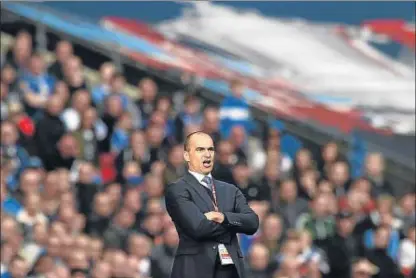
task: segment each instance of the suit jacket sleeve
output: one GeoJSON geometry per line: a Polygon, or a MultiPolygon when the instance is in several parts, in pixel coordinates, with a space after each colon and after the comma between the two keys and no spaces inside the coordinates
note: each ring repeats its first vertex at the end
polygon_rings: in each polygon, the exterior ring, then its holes
{"type": "Polygon", "coordinates": [[[173,221],[179,225],[187,235],[197,240],[216,240],[222,236],[230,232],[222,225],[208,220],[195,204],[191,201],[189,193],[181,184],[175,183],[177,184],[172,184],[167,187],[165,196],[166,208],[173,221]]]}
{"type": "Polygon", "coordinates": [[[231,229],[235,232],[250,235],[254,234],[257,230],[259,226],[259,219],[256,213],[251,209],[247,203],[246,199],[240,190],[236,186],[234,212],[224,212],[225,217],[227,220],[224,224],[227,228],[231,229]]]}

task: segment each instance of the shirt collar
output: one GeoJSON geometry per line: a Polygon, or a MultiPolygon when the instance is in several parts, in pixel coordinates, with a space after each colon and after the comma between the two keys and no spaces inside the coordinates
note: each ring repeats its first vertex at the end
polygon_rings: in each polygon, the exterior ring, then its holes
{"type": "Polygon", "coordinates": [[[210,177],[212,180],[212,176],[210,172],[208,175],[205,175],[200,173],[194,172],[189,170],[189,173],[193,175],[198,181],[201,184],[206,187],[207,187],[207,183],[206,185],[203,181],[202,183],[202,179],[206,176],[210,177]]]}

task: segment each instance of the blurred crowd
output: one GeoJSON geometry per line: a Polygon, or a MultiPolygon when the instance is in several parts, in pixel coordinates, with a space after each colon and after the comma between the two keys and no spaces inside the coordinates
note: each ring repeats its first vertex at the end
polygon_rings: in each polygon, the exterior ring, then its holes
{"type": "Polygon", "coordinates": [[[90,84],[85,75],[82,59],[74,53],[73,46],[69,41],[58,41],[55,51],[56,61],[47,65],[44,55],[34,52],[31,34],[21,30],[1,62],[1,277],[90,278],[168,278],[179,238],[164,205],[164,187],[181,177],[186,170],[182,155],[184,136],[199,129],[211,134],[216,144],[216,161],[213,177],[239,186],[260,219],[261,227],[254,236],[239,235],[240,244],[246,260],[248,278],[300,278],[304,277],[353,278],[377,277],[382,278],[414,277],[416,232],[415,227],[415,188],[400,196],[395,195],[393,182],[386,181],[383,155],[369,152],[363,163],[363,176],[351,178],[349,161],[341,155],[336,142],[327,142],[318,158],[295,140],[289,146],[281,140],[286,134],[283,123],[273,121],[263,139],[252,136],[255,125],[248,105],[242,98],[244,84],[237,80],[230,84],[230,95],[217,106],[206,105],[201,97],[183,91],[160,93],[156,82],[151,78],[142,78],[135,88],[138,98],[134,99],[125,93],[126,79],[111,62],[103,63],[98,70],[100,79],[97,84],[90,84]]]}

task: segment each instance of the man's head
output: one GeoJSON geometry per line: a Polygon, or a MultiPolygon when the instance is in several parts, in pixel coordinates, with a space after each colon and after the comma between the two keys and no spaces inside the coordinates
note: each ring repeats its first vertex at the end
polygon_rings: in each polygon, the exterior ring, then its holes
{"type": "Polygon", "coordinates": [[[263,235],[266,240],[271,242],[276,241],[276,242],[280,239],[283,230],[282,221],[279,215],[277,214],[270,214],[264,219],[263,226],[263,235]]]}
{"type": "Polygon", "coordinates": [[[31,58],[30,59],[30,69],[31,73],[37,76],[43,73],[45,69],[45,64],[44,60],[42,56],[38,54],[33,54],[31,58]]]}
{"type": "Polygon", "coordinates": [[[131,234],[128,239],[128,253],[140,259],[147,257],[150,253],[151,252],[152,244],[151,239],[147,236],[143,234],[131,234]]]}
{"type": "Polygon", "coordinates": [[[221,163],[225,165],[229,165],[232,164],[234,149],[232,145],[229,141],[220,141],[218,144],[217,148],[218,156],[218,161],[221,163]]]}
{"type": "Polygon", "coordinates": [[[168,160],[171,165],[176,168],[183,166],[182,153],[182,147],[181,145],[177,145],[173,147],[172,148],[169,152],[168,160]]]}
{"type": "Polygon", "coordinates": [[[116,67],[110,62],[106,62],[101,65],[99,70],[100,74],[101,83],[104,84],[109,84],[113,76],[116,71],[116,67]]]}
{"type": "Polygon", "coordinates": [[[124,89],[126,81],[124,76],[120,73],[117,72],[112,75],[110,82],[111,89],[113,93],[122,93],[124,89]]]}
{"type": "Polygon", "coordinates": [[[185,106],[184,109],[187,114],[192,115],[199,113],[200,111],[201,104],[199,99],[195,96],[194,95],[190,95],[185,98],[184,103],[185,106]]]}
{"type": "Polygon", "coordinates": [[[209,132],[213,132],[218,131],[220,119],[219,116],[219,112],[217,108],[213,107],[209,107],[204,110],[203,119],[203,127],[204,131],[209,132]]]}
{"type": "Polygon", "coordinates": [[[347,162],[339,161],[333,164],[329,175],[330,181],[336,186],[344,186],[344,184],[348,181],[349,175],[349,171],[347,162]]]}
{"type": "Polygon", "coordinates": [[[280,188],[280,196],[283,201],[287,202],[291,202],[297,199],[297,189],[295,181],[291,179],[287,179],[282,182],[280,188]]]}
{"type": "Polygon", "coordinates": [[[128,230],[129,229],[132,227],[135,221],[135,217],[134,213],[129,210],[125,208],[121,208],[115,216],[114,221],[114,222],[119,228],[128,230]]]}
{"type": "Polygon", "coordinates": [[[1,126],[1,144],[4,145],[8,146],[15,145],[17,141],[18,137],[18,133],[15,125],[11,122],[5,121],[7,122],[3,122],[1,126]]]}
{"type": "Polygon", "coordinates": [[[244,91],[245,87],[244,83],[240,80],[235,80],[231,82],[230,87],[232,93],[235,97],[240,98],[242,95],[244,91]]]}
{"type": "Polygon", "coordinates": [[[214,143],[211,137],[207,134],[203,132],[199,131],[188,135],[185,141],[184,150],[184,159],[188,164],[189,170],[206,175],[212,171],[214,164],[215,152],[214,143]]]}
{"type": "Polygon", "coordinates": [[[152,79],[148,78],[145,78],[139,81],[138,87],[140,91],[142,99],[147,103],[152,102],[154,101],[158,90],[157,85],[152,79]]]}
{"type": "Polygon", "coordinates": [[[229,139],[233,146],[237,148],[239,148],[243,147],[243,146],[246,141],[247,137],[247,133],[245,128],[241,125],[236,125],[231,128],[230,136],[229,139]]]}
{"type": "Polygon", "coordinates": [[[77,90],[72,97],[71,101],[71,105],[78,113],[82,114],[89,108],[91,103],[91,99],[90,95],[88,91],[83,89],[79,89],[81,90],[77,90]]]}
{"type": "Polygon", "coordinates": [[[328,142],[324,147],[322,151],[322,156],[325,162],[327,163],[331,163],[335,161],[338,155],[338,145],[334,142],[328,142]]]}
{"type": "Polygon", "coordinates": [[[382,176],[385,168],[385,164],[384,159],[381,153],[371,153],[367,155],[365,162],[365,170],[367,175],[371,177],[378,177],[382,176]]]}
{"type": "Polygon", "coordinates": [[[26,277],[27,272],[29,271],[29,267],[27,262],[22,258],[18,257],[17,257],[10,263],[9,270],[10,274],[15,278],[22,278],[26,277]]]}
{"type": "Polygon", "coordinates": [[[390,234],[390,229],[387,225],[383,225],[379,227],[378,227],[376,231],[375,232],[374,244],[376,248],[385,249],[387,248],[389,242],[390,234]]]}
{"type": "Polygon", "coordinates": [[[359,258],[353,263],[352,268],[352,277],[355,278],[367,278],[374,277],[379,271],[379,269],[368,260],[364,258],[359,258]]]}
{"type": "Polygon", "coordinates": [[[267,247],[262,244],[257,243],[252,246],[249,256],[249,261],[250,265],[253,269],[258,270],[265,271],[269,263],[270,255],[269,251],[268,251],[267,247]]]}
{"type": "Polygon", "coordinates": [[[329,208],[328,209],[329,200],[328,196],[324,194],[321,194],[315,197],[315,198],[312,202],[312,209],[315,216],[315,217],[319,218],[323,218],[328,216],[328,212],[329,208]]]}
{"type": "Polygon", "coordinates": [[[50,97],[47,103],[47,110],[50,115],[58,117],[62,112],[64,107],[64,103],[62,99],[59,96],[55,95],[51,97],[50,97]]]}
{"type": "Polygon", "coordinates": [[[124,200],[124,206],[135,213],[139,213],[143,206],[141,195],[142,194],[138,191],[134,189],[131,189],[126,192],[124,200]]]}
{"type": "Polygon", "coordinates": [[[312,167],[312,156],[311,152],[307,149],[305,148],[301,148],[296,154],[295,162],[297,166],[300,170],[304,170],[312,167]]]}
{"type": "Polygon", "coordinates": [[[60,63],[64,63],[67,59],[73,55],[73,48],[71,43],[67,41],[61,41],[57,43],[55,50],[56,55],[57,59],[60,63]]]}
{"type": "Polygon", "coordinates": [[[347,211],[344,211],[337,214],[337,228],[339,233],[344,236],[348,236],[352,233],[355,226],[355,220],[352,214],[353,213],[351,213],[347,211]]]}
{"type": "Polygon", "coordinates": [[[92,278],[110,278],[111,276],[111,265],[107,262],[100,261],[96,264],[95,264],[93,269],[91,275],[92,278]]]}

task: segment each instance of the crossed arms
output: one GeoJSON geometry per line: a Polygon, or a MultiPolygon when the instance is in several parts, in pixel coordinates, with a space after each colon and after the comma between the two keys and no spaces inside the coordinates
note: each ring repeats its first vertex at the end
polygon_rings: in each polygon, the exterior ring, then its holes
{"type": "Polygon", "coordinates": [[[225,235],[232,233],[242,233],[250,235],[254,234],[257,230],[259,225],[259,221],[258,217],[248,205],[246,200],[241,191],[236,188],[234,196],[235,200],[234,212],[210,212],[203,214],[191,199],[190,194],[185,187],[179,184],[167,186],[165,198],[167,210],[173,221],[179,225],[187,235],[197,240],[216,240],[225,235]]]}

